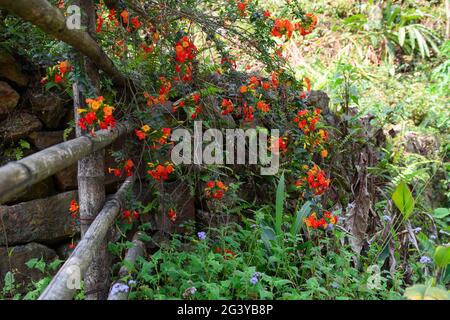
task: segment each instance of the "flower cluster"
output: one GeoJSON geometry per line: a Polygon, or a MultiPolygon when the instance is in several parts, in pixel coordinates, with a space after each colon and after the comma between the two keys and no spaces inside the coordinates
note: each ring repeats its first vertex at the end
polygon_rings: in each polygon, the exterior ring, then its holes
{"type": "Polygon", "coordinates": [[[224,193],[228,191],[228,186],[227,186],[222,182],[218,180],[210,180],[207,184],[207,185],[205,189],[205,194],[207,198],[222,199],[224,195],[224,193]]]}
{"type": "MultiPolygon", "coordinates": [[[[313,149],[320,145],[321,145],[328,141],[329,136],[327,131],[322,129],[316,130],[316,127],[320,119],[321,109],[317,108],[313,111],[305,110],[301,110],[297,112],[297,117],[294,118],[294,123],[296,123],[298,128],[302,131],[306,138],[307,145],[313,149]]],[[[324,158],[328,155],[327,151],[321,153],[324,158]]]]}
{"type": "MultiPolygon", "coordinates": [[[[309,188],[313,191],[315,195],[322,195],[328,188],[330,184],[330,180],[326,178],[325,172],[324,171],[319,169],[317,165],[314,165],[311,169],[306,172],[307,177],[304,179],[308,184],[309,188]]],[[[301,186],[303,181],[299,180],[296,184],[297,186],[301,186]]]]}
{"type": "Polygon", "coordinates": [[[283,153],[287,151],[288,145],[288,137],[286,136],[282,137],[280,137],[276,139],[270,138],[270,151],[274,153],[281,152],[279,153],[283,153]]]}
{"type": "Polygon", "coordinates": [[[195,58],[195,56],[198,50],[194,43],[189,40],[189,38],[185,36],[176,44],[175,48],[176,58],[175,57],[176,63],[176,67],[175,71],[180,75],[175,80],[181,80],[187,82],[192,81],[192,76],[193,66],[192,62],[195,58]]]}
{"type": "Polygon", "coordinates": [[[130,210],[125,210],[123,213],[123,218],[130,224],[132,224],[133,220],[137,220],[139,217],[139,213],[136,211],[131,212],[130,210]]]}
{"type": "Polygon", "coordinates": [[[132,160],[130,159],[128,160],[126,160],[123,166],[123,170],[116,168],[108,168],[108,172],[111,173],[112,173],[117,177],[123,176],[122,175],[124,172],[127,177],[128,177],[132,176],[133,172],[134,164],[132,160]]]}
{"type": "Polygon", "coordinates": [[[338,221],[338,217],[330,212],[329,211],[325,211],[323,215],[320,219],[318,219],[317,214],[314,212],[308,217],[304,219],[306,226],[315,229],[322,228],[326,230],[330,230],[332,229],[334,225],[336,225],[338,221]]]}
{"type": "Polygon", "coordinates": [[[292,36],[295,29],[293,24],[287,19],[275,19],[273,28],[271,32],[272,35],[276,37],[281,38],[284,36],[289,40],[292,36]]]}
{"type": "Polygon", "coordinates": [[[188,99],[183,99],[179,101],[176,102],[172,107],[172,112],[176,112],[179,108],[186,108],[184,107],[188,106],[191,108],[193,108],[194,112],[192,113],[191,118],[193,119],[197,118],[197,115],[201,112],[201,108],[200,101],[201,96],[199,93],[195,93],[188,99]]]}
{"type": "Polygon", "coordinates": [[[308,34],[312,33],[312,32],[316,26],[318,21],[317,17],[313,14],[309,13],[305,15],[305,17],[304,21],[295,24],[295,28],[299,31],[302,36],[308,35],[308,34]]]}
{"type": "Polygon", "coordinates": [[[111,106],[104,103],[104,98],[105,97],[101,96],[93,99],[90,98],[85,100],[88,106],[88,109],[83,109],[79,108],[77,113],[81,114],[85,113],[85,116],[80,118],[78,122],[78,126],[83,130],[91,129],[92,134],[96,123],[98,124],[101,129],[113,128],[115,125],[115,118],[113,117],[113,113],[114,107],[111,106]]]}
{"type": "Polygon", "coordinates": [[[238,0],[236,1],[237,5],[237,8],[240,15],[244,17],[245,16],[247,15],[246,10],[246,8],[248,4],[248,0],[238,0]]]}
{"type": "Polygon", "coordinates": [[[52,79],[54,83],[58,84],[62,83],[66,79],[66,75],[69,71],[73,70],[73,68],[67,60],[65,60],[52,67],[48,70],[47,76],[41,79],[41,84],[45,84],[46,83],[51,79],[52,79]]]}
{"type": "Polygon", "coordinates": [[[168,138],[170,137],[171,133],[171,128],[162,128],[161,131],[159,138],[155,141],[151,147],[151,149],[156,150],[160,147],[165,145],[166,144],[173,144],[172,140],[168,142],[168,138]]]}
{"type": "MultiPolygon", "coordinates": [[[[105,10],[100,5],[97,11],[96,31],[97,33],[101,32],[105,23],[105,18],[109,23],[107,26],[109,31],[119,26],[119,21],[117,17],[117,14],[114,8],[105,10]]],[[[120,19],[123,27],[126,28],[127,32],[137,31],[142,25],[137,16],[130,19],[130,14],[125,8],[120,14],[120,19]]]]}
{"type": "Polygon", "coordinates": [[[170,174],[174,171],[173,165],[170,163],[166,163],[165,165],[161,165],[161,164],[156,165],[152,163],[148,163],[149,167],[151,168],[148,172],[155,180],[160,181],[164,181],[168,179],[170,174]]]}
{"type": "Polygon", "coordinates": [[[225,99],[225,97],[222,101],[221,107],[222,111],[222,115],[226,115],[232,113],[234,109],[234,105],[232,101],[229,99],[225,99]]]}
{"type": "Polygon", "coordinates": [[[140,141],[145,139],[147,137],[147,133],[151,130],[151,127],[149,125],[145,124],[139,129],[141,130],[135,129],[134,130],[134,131],[136,135],[140,141]]]}
{"type": "Polygon", "coordinates": [[[206,239],[206,233],[203,231],[201,231],[197,233],[197,235],[199,239],[200,240],[202,241],[206,239]]]}
{"type": "Polygon", "coordinates": [[[155,105],[164,103],[168,100],[168,96],[172,87],[172,83],[165,78],[164,77],[160,77],[160,81],[161,85],[158,95],[151,95],[147,92],[143,93],[147,101],[147,105],[150,107],[155,105]]]}

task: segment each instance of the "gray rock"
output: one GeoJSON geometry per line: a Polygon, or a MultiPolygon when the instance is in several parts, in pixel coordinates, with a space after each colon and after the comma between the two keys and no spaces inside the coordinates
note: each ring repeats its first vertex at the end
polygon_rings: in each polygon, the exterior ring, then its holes
{"type": "Polygon", "coordinates": [[[58,144],[64,141],[63,137],[64,133],[64,131],[41,131],[37,132],[34,132],[30,134],[29,138],[30,140],[38,150],[42,150],[47,148],[53,145],[58,144]]]}
{"type": "Polygon", "coordinates": [[[17,84],[22,87],[26,86],[28,82],[28,78],[22,71],[21,65],[15,60],[13,56],[6,51],[0,48],[0,77],[5,78],[16,83],[17,84]]]}
{"type": "Polygon", "coordinates": [[[22,112],[7,119],[0,123],[0,138],[1,138],[8,142],[15,142],[21,139],[26,138],[29,134],[42,128],[42,124],[40,120],[34,115],[28,113],[22,112]]]}
{"type": "Polygon", "coordinates": [[[72,199],[77,199],[77,191],[69,191],[71,192],[62,193],[52,197],[26,202],[11,206],[0,206],[0,217],[3,222],[3,230],[0,234],[0,246],[9,245],[21,244],[31,242],[56,243],[72,237],[78,230],[76,224],[74,224],[69,211],[70,203],[72,199]]]}
{"type": "Polygon", "coordinates": [[[33,113],[37,115],[41,121],[45,124],[45,126],[51,129],[57,128],[68,110],[64,108],[65,101],[58,95],[52,92],[47,91],[45,92],[31,92],[29,98],[33,113]]]}
{"type": "Polygon", "coordinates": [[[3,283],[6,273],[10,271],[14,274],[15,284],[24,285],[33,281],[37,281],[47,276],[35,268],[31,269],[25,264],[32,259],[42,259],[48,264],[58,257],[55,251],[39,243],[27,243],[29,244],[10,247],[0,247],[0,287],[3,287],[3,283]]]}

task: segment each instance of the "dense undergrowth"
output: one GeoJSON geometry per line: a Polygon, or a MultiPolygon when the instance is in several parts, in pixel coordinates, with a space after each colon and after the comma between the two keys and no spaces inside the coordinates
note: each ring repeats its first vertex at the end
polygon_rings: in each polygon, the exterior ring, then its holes
{"type": "MultiPolygon", "coordinates": [[[[294,33],[290,40],[278,42],[288,66],[283,83],[297,79],[292,92],[307,92],[310,81],[313,90],[324,90],[330,98],[329,113],[321,113],[318,128],[330,135],[330,141],[311,142],[297,124],[303,120],[297,111],[316,112],[316,107],[296,98],[286,101],[281,93],[268,93],[263,84],[274,80],[272,72],[278,62],[258,53],[246,55],[217,43],[214,53],[208,54],[209,47],[199,51],[204,63],[198,71],[201,84],[180,83],[173,92],[166,79],[159,78],[160,86],[135,99],[153,106],[164,94],[169,101],[177,101],[187,93],[197,92],[203,97],[217,96],[222,111],[245,100],[254,104],[258,126],[283,127],[290,154],[282,163],[279,175],[269,178],[259,176],[256,171],[209,165],[199,172],[168,164],[165,159],[170,125],[160,127],[165,114],[132,114],[144,125],[135,132],[147,149],[158,150],[161,154],[138,155],[116,154],[119,165],[110,172],[127,172],[140,163],[151,162],[144,185],[155,187],[153,202],[144,202],[130,195],[127,210],[117,223],[124,236],[109,248],[117,260],[112,271],[114,279],[120,266],[127,266],[128,274],[120,279],[128,284],[129,299],[362,299],[447,298],[450,279],[450,237],[449,130],[450,43],[445,40],[445,13],[443,1],[322,1],[295,1],[306,12],[312,12],[318,19],[317,27],[309,34],[294,33]],[[159,205],[157,200],[162,196],[158,185],[173,174],[185,183],[200,206],[214,215],[234,216],[237,222],[216,226],[201,223],[184,225],[184,232],[158,239],[146,217],[164,212],[173,223],[177,220],[178,209],[174,203],[159,205]],[[129,233],[141,229],[143,241],[154,244],[146,256],[131,264],[123,260],[126,250],[131,245],[129,233]],[[205,76],[219,67],[227,81],[216,81],[205,76]],[[245,73],[262,74],[254,90],[245,73]],[[377,161],[365,163],[358,157],[360,153],[370,155],[377,161]],[[255,105],[258,100],[270,103],[270,115],[263,111],[265,105],[255,105]],[[222,82],[235,83],[235,91],[222,88],[222,82]],[[241,58],[237,70],[232,70],[234,54],[241,58]],[[210,60],[217,55],[223,57],[221,65],[210,60]],[[268,70],[257,66],[261,62],[269,65],[268,70]],[[241,86],[255,91],[252,97],[241,86]],[[364,214],[363,222],[354,218],[364,214]],[[316,177],[318,182],[307,180],[311,176],[316,177]]],[[[171,49],[155,44],[156,55],[114,53],[124,70],[142,70],[132,75],[150,88],[162,71],[173,74],[160,58],[171,49]]],[[[208,110],[201,112],[195,96],[185,101],[186,118],[169,119],[172,128],[180,126],[190,127],[189,120],[201,118],[211,127],[225,125],[208,110]]],[[[44,51],[23,52],[32,60],[46,66],[51,65],[66,49],[52,42],[44,41],[43,49],[51,47],[50,55],[42,56],[44,51]]],[[[106,101],[117,101],[116,108],[125,116],[131,107],[125,105],[120,94],[111,89],[109,82],[104,83],[106,101]]],[[[278,1],[266,0],[258,3],[275,17],[286,14],[290,11],[278,1]]],[[[25,298],[35,299],[51,278],[47,277],[31,286],[25,298]]],[[[20,298],[10,272],[2,296],[20,298]]],[[[10,22],[10,42],[24,30],[10,22]]],[[[269,47],[273,44],[256,28],[257,40],[269,47]]],[[[35,260],[29,267],[48,269],[57,268],[35,260]]],[[[236,15],[236,1],[231,1],[225,11],[236,15]]],[[[249,118],[248,112],[237,118],[235,109],[231,113],[236,121],[249,118]]],[[[111,53],[111,38],[100,38],[111,53]]],[[[209,40],[199,36],[196,38],[199,48],[209,40]]],[[[256,26],[263,18],[249,14],[256,26]]],[[[237,1],[248,4],[248,11],[257,1],[237,1]]],[[[116,50],[127,50],[120,44],[112,47],[116,50]]],[[[177,42],[179,34],[165,44],[177,42]]],[[[194,71],[187,67],[185,77],[194,71]]],[[[238,26],[253,27],[242,22],[238,26]]]]}

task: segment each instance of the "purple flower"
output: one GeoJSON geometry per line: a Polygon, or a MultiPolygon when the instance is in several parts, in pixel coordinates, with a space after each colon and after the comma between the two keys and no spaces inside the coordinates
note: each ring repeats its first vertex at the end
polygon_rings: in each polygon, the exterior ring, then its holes
{"type": "Polygon", "coordinates": [[[197,290],[195,287],[191,287],[190,289],[189,287],[189,291],[191,295],[195,294],[197,290]]]}
{"type": "Polygon", "coordinates": [[[259,281],[259,278],[263,275],[259,272],[255,272],[252,276],[250,280],[250,283],[254,285],[259,281]]]}
{"type": "Polygon", "coordinates": [[[383,218],[383,220],[387,222],[391,222],[392,219],[391,218],[389,215],[384,215],[383,218]]]}
{"type": "Polygon", "coordinates": [[[206,233],[202,231],[197,233],[199,239],[201,240],[205,240],[206,238],[206,233]]]}
{"type": "Polygon", "coordinates": [[[418,233],[423,229],[420,227],[418,227],[412,230],[412,231],[417,234],[418,233]]]}
{"type": "Polygon", "coordinates": [[[328,224],[327,225],[326,230],[329,231],[333,229],[333,225],[334,224],[330,223],[328,224]]]}
{"type": "Polygon", "coordinates": [[[420,259],[420,263],[424,264],[428,264],[432,262],[431,258],[430,258],[427,256],[422,256],[420,259]]]}

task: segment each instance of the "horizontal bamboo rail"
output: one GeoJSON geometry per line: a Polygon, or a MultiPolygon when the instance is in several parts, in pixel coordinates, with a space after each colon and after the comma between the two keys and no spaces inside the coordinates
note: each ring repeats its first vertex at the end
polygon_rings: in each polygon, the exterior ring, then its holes
{"type": "Polygon", "coordinates": [[[0,0],[0,8],[3,8],[25,20],[30,22],[38,27],[48,34],[59,40],[63,41],[70,45],[88,57],[102,70],[112,77],[113,81],[117,84],[125,86],[128,80],[119,71],[114,65],[113,61],[109,58],[99,45],[81,25],[81,30],[69,29],[66,24],[66,19],[62,12],[46,0],[0,0]]]}
{"type": "Polygon", "coordinates": [[[132,188],[135,179],[133,175],[132,177],[127,178],[115,195],[106,202],[103,208],[92,223],[82,240],[77,245],[70,257],[66,261],[39,298],[39,300],[68,300],[72,299],[74,295],[79,288],[79,281],[83,279],[86,272],[108,231],[119,213],[123,208],[124,195],[132,188]]]}
{"type": "Polygon", "coordinates": [[[84,136],[58,144],[41,151],[15,162],[11,162],[0,168],[0,204],[12,199],[16,194],[22,191],[26,188],[70,166],[93,152],[104,148],[117,139],[118,137],[131,131],[132,127],[131,123],[126,122],[124,123],[119,123],[112,129],[96,131],[95,137],[88,136],[84,136]]]}
{"type": "MultiPolygon", "coordinates": [[[[134,236],[132,241],[133,245],[127,252],[124,260],[125,260],[133,264],[135,263],[138,257],[142,257],[145,252],[145,245],[139,238],[140,234],[138,231],[134,236]]],[[[121,280],[117,280],[111,287],[110,294],[109,292],[108,300],[127,300],[129,293],[129,285],[121,280]]],[[[120,269],[118,275],[120,277],[124,277],[130,272],[124,264],[120,269]]]]}

